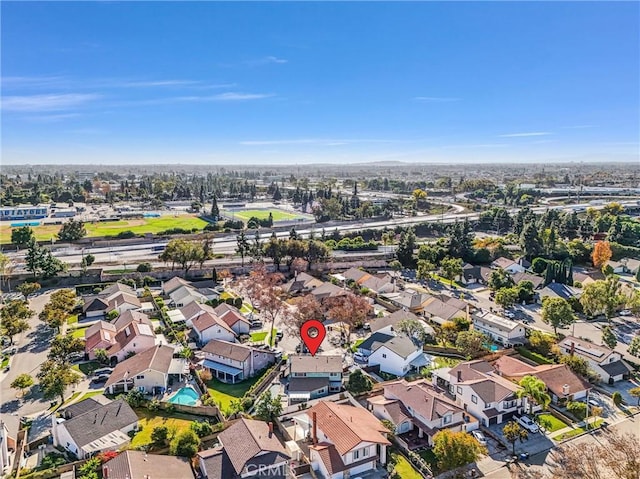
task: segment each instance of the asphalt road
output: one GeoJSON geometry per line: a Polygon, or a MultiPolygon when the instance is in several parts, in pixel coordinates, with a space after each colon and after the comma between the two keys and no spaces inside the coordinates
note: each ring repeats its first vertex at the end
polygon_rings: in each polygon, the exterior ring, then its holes
{"type": "Polygon", "coordinates": [[[29,300],[30,307],[35,313],[29,320],[31,329],[13,338],[18,351],[11,360],[9,373],[3,375],[0,385],[1,404],[0,409],[0,419],[5,422],[11,437],[16,437],[20,416],[30,415],[39,412],[48,408],[50,404],[49,400],[44,400],[36,386],[24,397],[18,397],[19,393],[10,387],[11,382],[20,374],[27,373],[35,377],[39,370],[40,365],[46,360],[50,343],[56,333],[38,319],[38,315],[48,301],[52,290],[39,295],[29,300]]]}

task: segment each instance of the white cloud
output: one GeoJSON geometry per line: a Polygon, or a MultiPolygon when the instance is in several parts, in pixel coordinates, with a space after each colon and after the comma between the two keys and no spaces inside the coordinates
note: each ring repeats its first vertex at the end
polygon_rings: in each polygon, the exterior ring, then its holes
{"type": "Polygon", "coordinates": [[[504,134],[498,136],[504,138],[527,137],[544,136],[553,134],[550,132],[524,132],[522,133],[518,133],[504,134]]]}
{"type": "Polygon", "coordinates": [[[2,110],[20,112],[32,112],[55,111],[66,110],[79,107],[101,98],[101,95],[95,94],[84,94],[75,93],[71,94],[52,94],[19,96],[7,96],[3,98],[1,104],[2,110]]]}
{"type": "Polygon", "coordinates": [[[422,96],[418,96],[413,98],[415,100],[420,102],[429,103],[441,103],[454,102],[461,101],[461,99],[460,98],[450,97],[434,97],[422,96]]]}

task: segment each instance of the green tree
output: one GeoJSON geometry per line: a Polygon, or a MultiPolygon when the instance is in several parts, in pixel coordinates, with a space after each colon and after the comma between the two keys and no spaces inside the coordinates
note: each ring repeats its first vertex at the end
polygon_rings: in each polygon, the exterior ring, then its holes
{"type": "Polygon", "coordinates": [[[190,429],[187,429],[178,434],[171,442],[170,447],[170,454],[184,457],[193,458],[197,453],[200,446],[200,439],[194,431],[190,429]]]}
{"type": "Polygon", "coordinates": [[[6,303],[0,311],[0,328],[5,335],[9,336],[11,345],[13,342],[13,337],[17,334],[27,331],[30,327],[27,319],[31,317],[34,312],[28,308],[28,303],[25,301],[17,300],[13,300],[6,303]]]}
{"type": "MultiPolygon", "coordinates": [[[[87,254],[87,255],[82,257],[81,263],[82,275],[86,275],[88,269],[95,261],[95,256],[91,254],[87,254]]],[[[139,264],[138,269],[139,271],[140,266],[139,264]]]]}
{"type": "Polygon", "coordinates": [[[352,373],[350,375],[346,387],[348,391],[355,395],[358,395],[371,390],[373,386],[373,383],[370,377],[364,374],[361,369],[357,369],[352,373]]]}
{"type": "Polygon", "coordinates": [[[631,396],[637,398],[638,401],[637,406],[639,406],[640,408],[640,387],[634,387],[628,391],[631,396]]]}
{"type": "Polygon", "coordinates": [[[448,471],[468,464],[476,461],[482,454],[486,453],[486,449],[479,444],[472,435],[465,432],[454,432],[445,428],[436,433],[433,438],[433,451],[437,459],[439,469],[443,471],[448,471]]]}
{"type": "Polygon", "coordinates": [[[520,245],[525,257],[529,259],[539,256],[542,252],[542,242],[539,236],[538,229],[534,222],[529,222],[524,227],[520,236],[520,245]]]}
{"type": "Polygon", "coordinates": [[[409,268],[413,267],[415,263],[414,254],[416,243],[416,237],[413,228],[409,228],[407,231],[403,231],[400,236],[399,244],[396,250],[396,257],[405,268],[409,268]]]}
{"type": "Polygon", "coordinates": [[[212,201],[211,216],[217,221],[220,216],[220,211],[217,202],[217,198],[215,194],[212,199],[212,201]]]}
{"type": "Polygon", "coordinates": [[[497,291],[495,295],[495,302],[505,310],[513,306],[517,302],[518,298],[518,290],[514,287],[510,287],[508,288],[502,288],[497,291]]]}
{"type": "Polygon", "coordinates": [[[94,351],[95,358],[99,363],[104,364],[108,364],[109,362],[109,358],[106,349],[102,348],[96,348],[94,351]]]}
{"type": "Polygon", "coordinates": [[[593,375],[586,360],[578,356],[574,355],[562,355],[559,360],[561,364],[565,364],[575,373],[581,376],[586,378],[593,375]]]}
{"type": "Polygon", "coordinates": [[[31,227],[27,226],[11,229],[11,242],[15,245],[19,247],[23,247],[29,244],[32,240],[35,241],[35,235],[31,227]]]}
{"type": "Polygon", "coordinates": [[[632,340],[629,346],[628,350],[629,354],[634,355],[632,356],[640,357],[640,336],[636,335],[632,340]]]}
{"type": "Polygon", "coordinates": [[[71,354],[76,353],[84,352],[85,346],[84,340],[79,338],[74,338],[71,334],[59,335],[55,337],[51,344],[50,350],[48,354],[48,358],[59,363],[68,362],[68,359],[71,354]]]}
{"type": "Polygon", "coordinates": [[[548,356],[557,340],[552,335],[544,333],[540,331],[536,330],[532,330],[529,337],[529,341],[532,348],[536,352],[544,356],[548,356]]]}
{"type": "Polygon", "coordinates": [[[417,279],[422,280],[427,280],[431,278],[431,274],[436,268],[434,264],[427,260],[423,259],[419,259],[417,263],[416,275],[417,279]]]}
{"type": "Polygon", "coordinates": [[[34,380],[32,376],[26,373],[22,373],[16,377],[10,386],[12,389],[16,389],[20,390],[22,396],[24,396],[24,391],[29,388],[34,384],[34,380]]]}
{"type": "Polygon", "coordinates": [[[236,253],[240,254],[241,260],[241,266],[244,267],[244,258],[249,254],[250,250],[250,246],[249,242],[246,237],[244,228],[236,237],[236,244],[237,242],[236,253]]]}
{"type": "Polygon", "coordinates": [[[604,314],[609,321],[615,314],[617,309],[626,302],[627,298],[621,293],[621,285],[618,276],[610,276],[603,280],[599,280],[589,284],[585,287],[582,295],[580,298],[580,302],[586,314],[593,316],[600,314],[604,314]]]}
{"type": "Polygon", "coordinates": [[[267,390],[257,402],[255,410],[255,416],[264,421],[272,421],[282,414],[283,409],[281,399],[277,396],[273,396],[270,390],[267,390]]]}
{"type": "Polygon", "coordinates": [[[468,331],[462,331],[458,333],[455,344],[457,349],[459,349],[466,357],[475,358],[481,356],[489,351],[486,346],[488,339],[485,335],[475,330],[468,331]]]}
{"type": "Polygon", "coordinates": [[[41,289],[41,285],[39,283],[35,282],[23,282],[23,283],[19,285],[16,289],[24,295],[25,297],[36,292],[41,289]]]}
{"type": "Polygon", "coordinates": [[[83,222],[70,219],[68,222],[64,223],[57,235],[59,240],[62,241],[71,242],[76,241],[86,236],[87,232],[83,222]]]}
{"type": "Polygon", "coordinates": [[[556,335],[557,335],[557,327],[567,326],[574,322],[576,319],[570,304],[563,298],[554,298],[548,297],[543,300],[541,317],[544,322],[552,326],[556,335]]]}
{"type": "Polygon", "coordinates": [[[605,326],[602,331],[602,340],[603,344],[604,344],[611,349],[614,349],[617,344],[617,339],[610,326],[605,326]]]}
{"type": "Polygon", "coordinates": [[[547,408],[551,401],[551,398],[547,392],[545,383],[541,380],[534,376],[526,375],[519,382],[521,389],[516,392],[517,396],[521,398],[527,398],[530,414],[533,413],[533,409],[534,403],[540,405],[543,409],[547,408]]]}
{"type": "Polygon", "coordinates": [[[615,391],[612,395],[612,400],[614,404],[615,405],[619,407],[619,406],[623,404],[624,401],[622,396],[620,392],[619,391],[615,391]]]}
{"type": "Polygon", "coordinates": [[[528,434],[526,430],[520,426],[517,422],[513,421],[509,421],[502,429],[502,433],[506,440],[512,444],[512,454],[515,455],[515,444],[518,439],[522,442],[528,439],[528,434]]]}
{"type": "Polygon", "coordinates": [[[39,380],[39,384],[45,398],[48,399],[59,397],[62,403],[64,400],[64,395],[67,388],[80,382],[81,378],[78,374],[73,371],[68,363],[60,363],[48,358],[41,366],[40,372],[36,375],[39,380]]]}
{"type": "Polygon", "coordinates": [[[440,269],[444,277],[452,283],[454,279],[462,274],[462,258],[456,258],[446,257],[441,261],[440,265],[440,269]]]}
{"type": "Polygon", "coordinates": [[[492,272],[489,278],[488,286],[492,291],[496,291],[503,288],[510,288],[515,284],[510,274],[506,271],[500,268],[492,272]]]}
{"type": "Polygon", "coordinates": [[[184,270],[186,276],[190,269],[196,264],[202,264],[207,260],[213,257],[211,249],[208,245],[210,240],[206,239],[202,241],[189,241],[182,239],[172,239],[167,245],[165,249],[159,257],[165,263],[170,262],[173,264],[178,263],[184,270]]]}
{"type": "Polygon", "coordinates": [[[43,279],[51,278],[66,270],[66,265],[52,255],[51,251],[44,247],[39,245],[33,238],[27,245],[27,252],[25,256],[25,263],[27,271],[31,272],[34,277],[40,277],[43,279]]]}
{"type": "Polygon", "coordinates": [[[162,425],[160,426],[154,427],[151,433],[151,438],[154,444],[155,445],[161,447],[166,446],[168,441],[169,431],[168,427],[162,425]]]}

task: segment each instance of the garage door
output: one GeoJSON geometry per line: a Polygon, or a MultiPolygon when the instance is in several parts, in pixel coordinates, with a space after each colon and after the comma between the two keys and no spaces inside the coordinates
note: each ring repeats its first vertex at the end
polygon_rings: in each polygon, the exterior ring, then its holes
{"type": "Polygon", "coordinates": [[[502,416],[502,421],[504,422],[508,421],[512,419],[516,413],[516,411],[511,411],[513,412],[504,413],[502,416]]]}
{"type": "Polygon", "coordinates": [[[498,417],[496,416],[497,417],[493,417],[489,419],[489,425],[493,425],[497,424],[497,421],[498,417]]]}

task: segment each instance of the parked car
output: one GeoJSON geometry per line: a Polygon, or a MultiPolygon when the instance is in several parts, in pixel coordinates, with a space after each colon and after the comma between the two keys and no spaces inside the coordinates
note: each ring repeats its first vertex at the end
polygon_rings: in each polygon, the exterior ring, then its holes
{"type": "Polygon", "coordinates": [[[275,336],[278,341],[282,340],[283,336],[283,332],[281,331],[277,331],[275,336]]]}
{"type": "Polygon", "coordinates": [[[504,314],[504,316],[510,319],[514,319],[516,316],[514,312],[510,311],[505,311],[504,314]]]}
{"type": "Polygon", "coordinates": [[[84,359],[85,356],[84,353],[80,352],[77,352],[69,354],[68,359],[69,361],[74,362],[80,361],[84,359]]]}
{"type": "Polygon", "coordinates": [[[18,349],[14,346],[6,349],[2,351],[2,354],[11,355],[12,355],[16,354],[17,350],[18,349]]]}
{"type": "Polygon", "coordinates": [[[536,433],[540,430],[538,426],[532,419],[525,415],[517,418],[517,422],[524,428],[528,431],[532,433],[536,433]]]}
{"type": "Polygon", "coordinates": [[[632,312],[629,310],[623,310],[618,314],[621,316],[632,316],[632,312]]]}
{"type": "Polygon", "coordinates": [[[107,381],[110,375],[108,374],[101,374],[93,377],[91,381],[93,383],[99,384],[104,383],[107,381]]]}
{"type": "Polygon", "coordinates": [[[485,446],[487,445],[487,441],[486,438],[482,432],[478,430],[473,430],[472,433],[473,437],[477,440],[480,445],[485,446]]]}
{"type": "Polygon", "coordinates": [[[366,322],[363,325],[363,329],[366,331],[370,331],[371,329],[370,323],[366,322]]]}
{"type": "Polygon", "coordinates": [[[113,368],[105,367],[106,368],[101,368],[94,371],[94,376],[105,375],[109,375],[113,372],[113,368]]]}
{"type": "Polygon", "coordinates": [[[355,352],[353,356],[354,360],[358,362],[367,362],[367,357],[363,354],[359,352],[355,352]]]}

